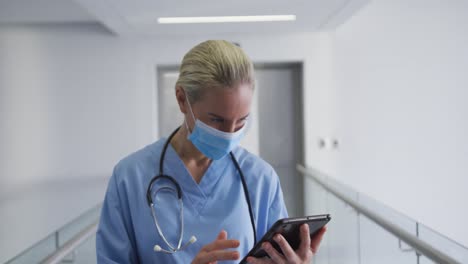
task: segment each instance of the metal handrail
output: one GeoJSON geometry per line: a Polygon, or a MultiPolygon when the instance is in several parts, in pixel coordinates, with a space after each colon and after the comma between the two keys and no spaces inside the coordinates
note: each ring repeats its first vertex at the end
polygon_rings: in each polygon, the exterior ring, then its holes
{"type": "Polygon", "coordinates": [[[81,231],[76,235],[44,260],[39,263],[44,264],[54,264],[59,263],[68,255],[73,252],[79,246],[96,233],[98,226],[98,221],[91,224],[81,231]]]}
{"type": "Polygon", "coordinates": [[[309,177],[325,189],[347,204],[354,208],[359,213],[365,216],[413,248],[418,253],[425,256],[433,261],[437,263],[450,264],[461,264],[461,263],[422,240],[416,236],[394,224],[388,221],[384,218],[351,199],[335,187],[316,176],[317,175],[321,175],[327,177],[326,175],[316,170],[309,168],[305,168],[304,166],[297,164],[297,170],[303,174],[309,177]]]}

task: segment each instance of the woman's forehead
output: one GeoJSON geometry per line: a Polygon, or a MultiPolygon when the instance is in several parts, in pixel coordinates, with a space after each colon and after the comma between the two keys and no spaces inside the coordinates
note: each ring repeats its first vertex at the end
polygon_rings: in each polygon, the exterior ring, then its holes
{"type": "Polygon", "coordinates": [[[204,93],[202,97],[199,101],[194,104],[202,111],[208,112],[225,118],[236,118],[243,117],[249,114],[252,101],[253,97],[253,89],[248,85],[239,85],[235,87],[221,88],[212,88],[204,93]]]}

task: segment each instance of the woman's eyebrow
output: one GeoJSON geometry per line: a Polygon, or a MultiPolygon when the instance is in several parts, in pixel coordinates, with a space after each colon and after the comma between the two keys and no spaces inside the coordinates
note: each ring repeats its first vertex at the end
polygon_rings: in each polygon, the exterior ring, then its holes
{"type": "Polygon", "coordinates": [[[213,113],[208,113],[208,115],[210,115],[216,118],[225,119],[221,116],[217,115],[213,113]]]}
{"type": "MultiPolygon", "coordinates": [[[[213,113],[209,113],[207,114],[216,118],[225,119],[227,119],[223,117],[215,114],[213,113]]],[[[240,119],[244,119],[247,118],[250,114],[251,113],[248,114],[245,116],[240,119]]]]}
{"type": "Polygon", "coordinates": [[[247,115],[241,118],[242,119],[246,119],[250,114],[249,112],[247,115]]]}

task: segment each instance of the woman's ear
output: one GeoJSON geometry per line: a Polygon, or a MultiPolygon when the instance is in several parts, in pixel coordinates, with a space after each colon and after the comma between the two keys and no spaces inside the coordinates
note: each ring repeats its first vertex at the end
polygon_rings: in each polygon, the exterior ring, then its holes
{"type": "Polygon", "coordinates": [[[179,87],[176,87],[176,99],[179,106],[180,111],[185,115],[187,112],[187,102],[186,93],[183,88],[179,87]]]}

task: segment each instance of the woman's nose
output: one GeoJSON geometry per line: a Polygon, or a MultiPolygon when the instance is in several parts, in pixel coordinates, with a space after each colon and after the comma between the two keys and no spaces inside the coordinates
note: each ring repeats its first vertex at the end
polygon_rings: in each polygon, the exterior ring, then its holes
{"type": "Polygon", "coordinates": [[[232,133],[236,131],[236,126],[235,122],[224,122],[224,123],[221,130],[224,132],[231,133],[232,133]]]}

